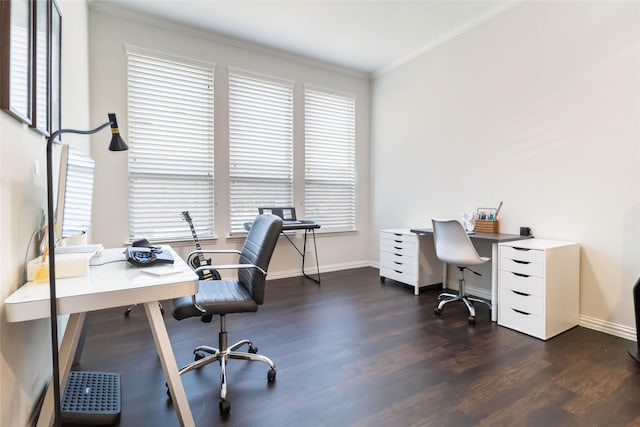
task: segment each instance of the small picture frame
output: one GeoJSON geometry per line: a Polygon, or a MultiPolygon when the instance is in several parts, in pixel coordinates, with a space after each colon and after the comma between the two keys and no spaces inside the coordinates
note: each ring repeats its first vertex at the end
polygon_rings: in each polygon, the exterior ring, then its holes
{"type": "Polygon", "coordinates": [[[492,221],[496,220],[496,208],[478,208],[477,211],[476,220],[481,220],[492,221]]]}

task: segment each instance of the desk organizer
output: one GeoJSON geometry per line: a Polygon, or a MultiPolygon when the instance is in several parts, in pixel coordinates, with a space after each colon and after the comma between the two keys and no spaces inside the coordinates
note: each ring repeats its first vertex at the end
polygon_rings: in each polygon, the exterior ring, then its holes
{"type": "Polygon", "coordinates": [[[64,424],[114,425],[119,422],[121,413],[121,392],[120,375],[116,373],[105,372],[71,371],[62,401],[62,420],[64,424]]]}
{"type": "Polygon", "coordinates": [[[486,220],[475,220],[475,226],[474,231],[476,232],[499,233],[499,221],[497,220],[492,221],[486,220]]]}

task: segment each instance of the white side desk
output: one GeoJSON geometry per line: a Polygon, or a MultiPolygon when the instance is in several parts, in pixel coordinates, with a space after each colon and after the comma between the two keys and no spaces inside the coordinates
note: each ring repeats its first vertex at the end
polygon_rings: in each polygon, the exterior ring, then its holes
{"type": "MultiPolygon", "coordinates": [[[[163,246],[174,254],[173,273],[158,275],[145,272],[160,269],[166,271],[170,266],[139,268],[127,263],[122,248],[104,250],[99,260],[103,265],[91,266],[88,276],[60,279],[56,280],[56,294],[59,314],[71,314],[60,348],[60,371],[61,393],[64,392],[80,335],[87,312],[133,304],[144,304],[145,310],[173,403],[182,426],[195,426],[169,339],[158,301],[196,294],[198,277],[186,263],[168,246],[163,246]]],[[[5,300],[6,317],[8,322],[19,322],[49,317],[49,281],[42,283],[28,282],[17,290],[5,300]]],[[[54,413],[53,386],[50,382],[37,426],[52,426],[54,413]]]]}

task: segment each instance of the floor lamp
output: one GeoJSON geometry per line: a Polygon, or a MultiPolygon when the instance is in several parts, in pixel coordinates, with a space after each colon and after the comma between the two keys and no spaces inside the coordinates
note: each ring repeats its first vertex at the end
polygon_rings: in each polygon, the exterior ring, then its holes
{"type": "Polygon", "coordinates": [[[112,136],[109,148],[110,151],[121,151],[128,150],[128,146],[120,136],[115,113],[108,113],[109,121],[92,130],[84,131],[69,129],[61,129],[52,133],[48,139],[47,144],[47,179],[48,237],[49,277],[50,303],[51,337],[52,363],[53,374],[54,418],[54,426],[59,427],[61,424],[61,400],[58,343],[57,312],[56,286],[55,265],[55,245],[54,214],[53,173],[52,158],[53,144],[62,143],[56,140],[59,136],[65,133],[83,134],[86,135],[94,134],[108,126],[111,125],[112,136]]]}

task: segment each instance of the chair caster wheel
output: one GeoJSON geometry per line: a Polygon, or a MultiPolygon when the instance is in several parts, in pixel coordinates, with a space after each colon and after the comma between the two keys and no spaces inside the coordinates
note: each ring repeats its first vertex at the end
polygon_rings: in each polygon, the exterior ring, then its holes
{"type": "Polygon", "coordinates": [[[271,369],[268,371],[267,380],[268,378],[268,383],[272,383],[275,381],[276,377],[276,371],[275,369],[271,369]]]}
{"type": "Polygon", "coordinates": [[[194,361],[197,361],[202,359],[206,357],[206,356],[203,352],[197,351],[195,351],[194,354],[194,361]]]}
{"type": "Polygon", "coordinates": [[[434,312],[436,315],[440,315],[442,312],[442,310],[437,308],[436,309],[435,307],[434,312]]]}
{"type": "Polygon", "coordinates": [[[230,410],[230,403],[226,400],[221,400],[219,403],[219,407],[220,413],[222,416],[226,416],[229,414],[230,410]]]}
{"type": "Polygon", "coordinates": [[[253,354],[257,354],[258,350],[258,348],[252,345],[250,345],[248,351],[248,352],[253,354]]]}
{"type": "Polygon", "coordinates": [[[469,316],[468,319],[468,323],[471,325],[475,325],[476,321],[476,318],[473,316],[469,316]]]}

